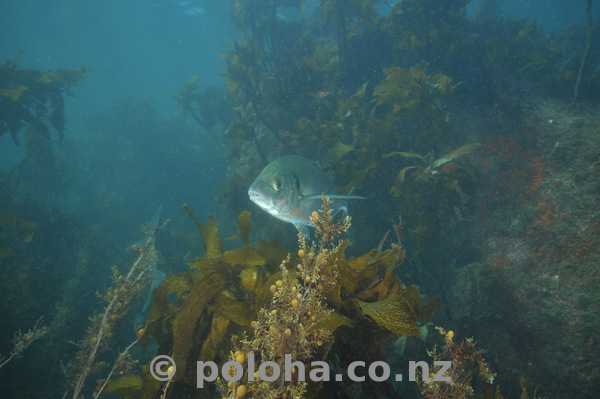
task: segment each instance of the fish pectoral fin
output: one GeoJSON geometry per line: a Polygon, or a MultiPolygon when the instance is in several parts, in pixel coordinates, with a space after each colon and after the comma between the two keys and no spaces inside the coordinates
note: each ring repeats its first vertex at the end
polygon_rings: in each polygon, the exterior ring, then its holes
{"type": "MultiPolygon", "coordinates": [[[[334,195],[325,194],[326,197],[330,199],[368,199],[365,197],[353,195],[342,195],[332,194],[334,195]]],[[[315,199],[322,199],[323,195],[310,195],[312,196],[307,196],[301,197],[304,199],[310,200],[315,199]]]]}

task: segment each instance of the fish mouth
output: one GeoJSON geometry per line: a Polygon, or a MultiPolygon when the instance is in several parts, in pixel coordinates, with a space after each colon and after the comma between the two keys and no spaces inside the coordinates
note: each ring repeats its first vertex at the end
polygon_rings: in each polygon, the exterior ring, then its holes
{"type": "Polygon", "coordinates": [[[263,195],[257,191],[252,189],[251,188],[248,192],[249,197],[254,203],[259,198],[263,197],[263,195]]]}
{"type": "Polygon", "coordinates": [[[251,189],[248,192],[249,198],[251,201],[263,208],[267,208],[268,207],[267,202],[268,202],[266,196],[257,190],[251,189]]]}
{"type": "Polygon", "coordinates": [[[272,198],[266,195],[258,190],[249,190],[248,195],[249,193],[249,199],[259,207],[268,213],[272,215],[277,215],[281,212],[274,203],[272,198]]]}

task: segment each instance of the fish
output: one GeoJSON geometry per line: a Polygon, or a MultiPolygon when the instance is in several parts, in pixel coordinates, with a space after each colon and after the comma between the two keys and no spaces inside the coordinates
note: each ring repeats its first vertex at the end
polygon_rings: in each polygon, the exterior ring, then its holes
{"type": "MultiPolygon", "coordinates": [[[[166,275],[166,274],[157,268],[155,263],[153,263],[148,266],[152,268],[152,281],[141,313],[144,314],[150,307],[152,299],[152,293],[154,289],[161,285],[166,275]]],[[[159,205],[149,222],[146,225],[146,230],[151,232],[158,231],[160,221],[163,209],[162,205],[159,205]]],[[[128,248],[129,252],[134,245],[140,248],[144,247],[148,241],[148,237],[139,240],[128,248]]],[[[155,241],[157,234],[154,234],[149,244],[155,241]]]]}
{"type": "Polygon", "coordinates": [[[332,214],[335,215],[341,211],[347,212],[347,200],[354,199],[367,199],[363,197],[354,195],[338,195],[331,180],[317,163],[302,157],[293,155],[288,155],[276,159],[267,165],[259,174],[249,188],[248,193],[250,200],[266,212],[280,220],[293,224],[303,232],[307,231],[307,226],[312,226],[310,219],[312,212],[321,210],[324,195],[333,200],[331,206],[332,214]]]}
{"type": "Polygon", "coordinates": [[[152,302],[152,294],[155,288],[159,287],[165,279],[166,274],[159,269],[155,268],[152,273],[152,280],[151,285],[141,312],[143,315],[149,309],[152,302]]]}
{"type": "Polygon", "coordinates": [[[280,21],[289,23],[299,21],[303,18],[303,14],[298,8],[292,7],[279,6],[275,8],[275,17],[280,21]]]}
{"type": "MultiPolygon", "coordinates": [[[[148,221],[146,225],[145,230],[152,232],[158,229],[161,215],[162,213],[162,205],[159,205],[149,222],[148,221]]],[[[125,252],[131,252],[132,248],[136,247],[143,248],[146,244],[148,237],[144,237],[136,241],[130,245],[125,248],[125,252]]],[[[157,237],[154,235],[151,242],[157,237]]]]}
{"type": "Polygon", "coordinates": [[[205,10],[201,7],[195,6],[185,10],[184,11],[185,14],[193,16],[194,15],[201,15],[205,13],[205,10]]]}

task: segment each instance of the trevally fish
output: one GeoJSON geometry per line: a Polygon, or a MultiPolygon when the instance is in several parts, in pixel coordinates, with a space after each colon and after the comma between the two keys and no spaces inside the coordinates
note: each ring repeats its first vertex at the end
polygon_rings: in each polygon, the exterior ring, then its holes
{"type": "Polygon", "coordinates": [[[319,211],[323,205],[322,198],[323,194],[333,200],[331,207],[333,216],[341,210],[348,212],[346,200],[353,199],[365,199],[365,197],[350,195],[338,195],[332,182],[326,174],[318,164],[302,157],[290,155],[278,158],[267,165],[260,173],[250,187],[248,193],[251,201],[273,216],[285,222],[292,223],[302,230],[307,231],[306,226],[310,225],[310,217],[313,211],[319,211]]]}

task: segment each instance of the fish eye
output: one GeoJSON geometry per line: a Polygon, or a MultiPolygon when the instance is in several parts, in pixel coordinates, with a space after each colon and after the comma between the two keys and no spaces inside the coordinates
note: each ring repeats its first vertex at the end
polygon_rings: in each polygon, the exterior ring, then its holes
{"type": "Polygon", "coordinates": [[[272,182],[272,187],[275,191],[279,191],[282,189],[283,185],[283,183],[281,179],[277,179],[272,182]]]}

